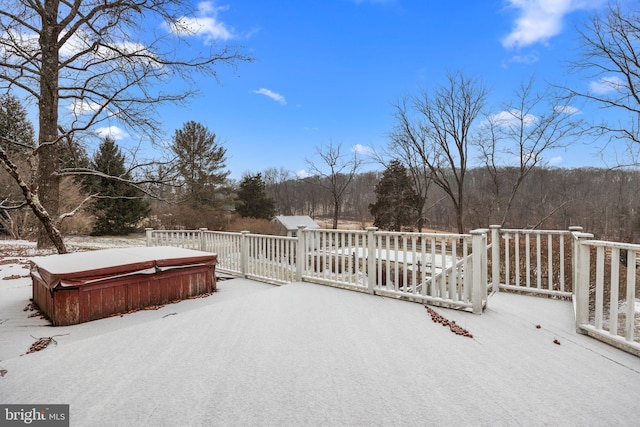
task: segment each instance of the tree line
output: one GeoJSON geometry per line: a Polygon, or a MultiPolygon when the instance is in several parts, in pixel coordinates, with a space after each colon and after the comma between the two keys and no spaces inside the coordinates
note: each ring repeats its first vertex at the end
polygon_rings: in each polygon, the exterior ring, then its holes
{"type": "MultiPolygon", "coordinates": [[[[505,218],[501,208],[512,197],[508,192],[497,195],[493,192],[494,176],[484,167],[475,167],[468,170],[464,196],[467,201],[464,214],[467,221],[464,231],[496,224],[508,228],[549,229],[567,229],[571,226],[582,226],[586,232],[594,233],[597,238],[628,242],[638,242],[640,237],[640,171],[625,169],[536,167],[531,170],[521,189],[511,201],[511,209],[505,218]]],[[[430,230],[457,231],[457,217],[446,192],[437,186],[431,186],[425,198],[423,208],[418,207],[422,202],[409,186],[409,172],[397,161],[392,161],[384,171],[359,173],[354,178],[352,184],[345,193],[340,218],[365,226],[374,225],[386,230],[421,231],[430,230]]],[[[316,186],[308,180],[297,178],[283,170],[268,169],[263,174],[267,179],[267,194],[275,200],[278,213],[292,215],[309,215],[316,218],[331,218],[333,207],[332,198],[327,194],[318,192],[316,186]]],[[[512,168],[500,169],[500,178],[509,183],[520,172],[512,168]]]]}

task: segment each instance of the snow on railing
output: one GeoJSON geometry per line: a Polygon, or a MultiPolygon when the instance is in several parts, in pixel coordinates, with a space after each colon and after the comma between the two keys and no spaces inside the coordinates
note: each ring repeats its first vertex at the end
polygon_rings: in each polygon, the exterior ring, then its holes
{"type": "Polygon", "coordinates": [[[556,296],[571,297],[573,289],[573,264],[566,262],[567,256],[572,257],[573,248],[572,244],[571,233],[580,230],[580,226],[566,230],[501,229],[500,226],[491,226],[492,246],[492,282],[494,291],[504,289],[556,296]]]}
{"type": "Polygon", "coordinates": [[[578,238],[579,252],[578,257],[578,283],[575,296],[576,314],[576,326],[578,330],[627,351],[640,356],[640,302],[637,298],[637,289],[640,289],[637,272],[639,266],[638,257],[640,245],[586,239],[594,236],[582,233],[578,238]]]}

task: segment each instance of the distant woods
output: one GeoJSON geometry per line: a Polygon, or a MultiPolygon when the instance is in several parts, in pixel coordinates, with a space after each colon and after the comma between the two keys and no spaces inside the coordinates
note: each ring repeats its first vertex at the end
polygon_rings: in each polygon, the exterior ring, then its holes
{"type": "MultiPolygon", "coordinates": [[[[520,191],[514,196],[506,219],[502,221],[504,214],[502,208],[512,196],[510,187],[506,186],[521,172],[516,168],[500,168],[498,174],[491,173],[485,168],[472,168],[467,171],[465,191],[466,205],[464,214],[467,222],[466,231],[498,224],[511,228],[566,229],[570,226],[578,225],[599,238],[628,242],[640,242],[640,171],[635,170],[590,168],[566,169],[562,168],[536,167],[529,172],[527,179],[522,181],[520,191]],[[505,182],[503,193],[495,193],[495,177],[505,182]]],[[[264,172],[267,194],[276,201],[277,212],[282,215],[309,215],[315,218],[332,218],[334,205],[331,196],[314,185],[283,170],[271,169],[264,172]]],[[[376,186],[383,176],[383,172],[363,172],[356,175],[345,193],[340,217],[344,221],[350,221],[363,226],[372,225],[374,219],[369,206],[376,203],[376,186]]],[[[436,186],[431,186],[426,197],[422,217],[415,216],[415,207],[405,205],[401,208],[411,211],[413,223],[406,223],[402,229],[406,231],[418,231],[421,222],[423,231],[433,229],[438,230],[457,231],[457,219],[449,199],[443,190],[436,186]]]]}

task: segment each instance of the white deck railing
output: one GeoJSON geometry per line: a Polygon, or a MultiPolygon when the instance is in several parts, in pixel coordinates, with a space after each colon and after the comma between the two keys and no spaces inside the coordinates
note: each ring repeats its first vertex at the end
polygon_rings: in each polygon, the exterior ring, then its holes
{"type": "MultiPolygon", "coordinates": [[[[472,234],[405,233],[379,232],[373,227],[365,231],[311,230],[304,232],[306,252],[302,278],[308,281],[333,285],[377,294],[473,311],[473,285],[472,234]]],[[[486,249],[480,246],[486,245],[486,231],[477,251],[483,251],[485,264],[479,271],[486,271],[486,249]]],[[[480,296],[476,310],[480,311],[487,299],[480,296]]],[[[486,295],[486,274],[484,274],[484,285],[478,295],[486,295]]]]}
{"type": "Polygon", "coordinates": [[[241,248],[244,277],[269,283],[282,284],[290,283],[296,280],[296,260],[298,239],[290,237],[259,235],[243,232],[241,248]]]}
{"type": "Polygon", "coordinates": [[[373,227],[363,231],[321,230],[307,230],[301,227],[297,238],[251,234],[247,232],[237,233],[215,232],[202,229],[197,231],[147,230],[147,246],[170,245],[218,253],[218,271],[276,284],[281,284],[301,280],[449,307],[480,313],[486,304],[487,290],[487,230],[479,230],[467,235],[427,233],[399,233],[379,232],[373,227]]]}
{"type": "Polygon", "coordinates": [[[566,261],[573,259],[573,253],[575,249],[572,243],[571,235],[582,228],[574,226],[569,230],[502,229],[498,226],[491,226],[492,246],[492,261],[491,265],[493,290],[497,292],[501,289],[564,297],[571,297],[573,289],[573,264],[566,261]]]}
{"type": "Polygon", "coordinates": [[[615,346],[640,356],[640,303],[637,299],[638,277],[636,273],[638,266],[638,255],[640,251],[640,245],[592,240],[585,240],[592,236],[582,235],[579,244],[578,265],[578,284],[575,295],[576,325],[578,330],[615,346]]]}

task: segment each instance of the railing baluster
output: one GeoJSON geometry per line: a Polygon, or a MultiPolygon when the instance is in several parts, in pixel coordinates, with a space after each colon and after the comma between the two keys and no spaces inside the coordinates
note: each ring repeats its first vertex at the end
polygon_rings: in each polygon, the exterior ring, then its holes
{"type": "Polygon", "coordinates": [[[616,336],[618,332],[618,316],[619,294],[619,281],[620,249],[614,247],[611,251],[610,264],[611,262],[610,290],[609,313],[609,330],[610,334],[616,336]]]}
{"type": "Polygon", "coordinates": [[[515,237],[515,247],[514,251],[515,255],[515,286],[520,286],[520,234],[516,232],[515,237]]]}
{"type": "Polygon", "coordinates": [[[418,287],[417,288],[418,279],[419,267],[418,269],[419,263],[419,259],[417,251],[417,238],[412,236],[411,241],[411,267],[412,265],[411,272],[412,272],[411,277],[411,291],[413,294],[417,293],[418,287]]]}
{"type": "Polygon", "coordinates": [[[564,234],[561,234],[559,240],[560,240],[559,247],[559,258],[560,278],[559,276],[560,284],[560,291],[565,293],[565,258],[564,260],[565,254],[564,245],[565,243],[564,234]]]}
{"type": "Polygon", "coordinates": [[[542,289],[541,266],[541,254],[542,250],[541,245],[541,237],[539,233],[536,233],[536,285],[537,289],[542,289]]]}
{"type": "MultiPolygon", "coordinates": [[[[505,260],[504,264],[505,266],[505,285],[510,285],[510,260],[509,247],[510,243],[509,240],[509,235],[508,233],[504,235],[505,244],[504,242],[505,260]]],[[[497,241],[496,244],[498,243],[497,241]]]]}
{"type": "Polygon", "coordinates": [[[548,275],[547,273],[548,281],[548,289],[553,291],[553,256],[552,235],[549,233],[547,241],[548,248],[547,249],[547,263],[548,275]]]}
{"type": "Polygon", "coordinates": [[[447,292],[446,285],[447,285],[446,281],[447,277],[446,252],[447,242],[446,238],[441,238],[441,255],[440,262],[441,260],[440,291],[440,298],[447,298],[446,293],[447,292]]]}
{"type": "Polygon", "coordinates": [[[598,247],[596,251],[596,281],[595,304],[595,325],[597,329],[602,329],[603,309],[604,276],[604,247],[598,247]]]}
{"type": "Polygon", "coordinates": [[[632,342],[634,341],[635,319],[636,314],[635,309],[635,296],[636,280],[637,258],[636,250],[631,249],[627,251],[627,283],[626,308],[625,337],[627,341],[632,342]]]}
{"type": "MultiPolygon", "coordinates": [[[[449,299],[455,300],[459,299],[457,292],[457,273],[454,267],[449,274],[449,299]]],[[[451,238],[451,257],[454,266],[457,259],[457,255],[456,240],[455,238],[451,238]]]]}

